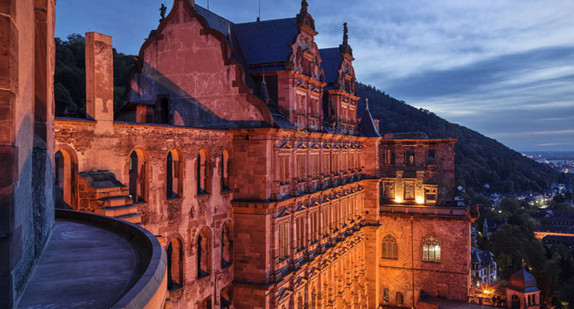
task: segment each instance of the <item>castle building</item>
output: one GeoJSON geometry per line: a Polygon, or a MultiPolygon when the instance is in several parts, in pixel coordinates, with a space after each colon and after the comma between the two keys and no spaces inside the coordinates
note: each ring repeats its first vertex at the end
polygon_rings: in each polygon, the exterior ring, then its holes
{"type": "Polygon", "coordinates": [[[454,143],[453,139],[428,139],[424,134],[412,133],[380,135],[378,125],[367,107],[360,120],[357,116],[358,98],[353,62],[354,58],[345,23],[341,46],[320,50],[315,41],[317,31],[306,1],[302,0],[300,12],[293,18],[236,24],[195,4],[193,0],[174,0],[173,9],[141,47],[137,71],[132,73],[125,103],[114,114],[111,38],[97,33],[86,34],[87,119],[55,119],[56,196],[60,205],[76,210],[94,212],[138,223],[161,240],[168,256],[168,305],[174,308],[342,308],[415,307],[428,295],[466,302],[470,285],[470,210],[454,206],[454,143]]]}

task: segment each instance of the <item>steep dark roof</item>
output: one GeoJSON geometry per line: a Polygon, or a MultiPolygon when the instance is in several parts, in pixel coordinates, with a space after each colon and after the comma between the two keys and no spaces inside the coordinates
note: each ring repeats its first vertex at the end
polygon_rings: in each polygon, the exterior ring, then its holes
{"type": "Polygon", "coordinates": [[[322,61],[321,67],[323,68],[325,75],[325,82],[332,83],[336,82],[338,75],[338,71],[341,65],[343,58],[338,47],[333,48],[320,49],[320,53],[322,61]]]}
{"type": "Polygon", "coordinates": [[[229,42],[230,40],[229,34],[232,29],[233,23],[230,21],[202,7],[196,4],[193,9],[206,20],[209,26],[209,27],[222,33],[226,37],[229,42]]]}
{"type": "Polygon", "coordinates": [[[249,72],[262,72],[269,71],[284,70],[287,58],[291,53],[290,46],[294,41],[298,33],[297,21],[296,18],[283,19],[255,22],[236,24],[233,27],[234,33],[238,39],[244,55],[249,67],[249,72]],[[262,67],[261,64],[269,64],[262,67]]]}
{"type": "Polygon", "coordinates": [[[363,114],[362,118],[358,126],[360,135],[366,137],[381,137],[381,136],[373,119],[369,109],[367,104],[367,106],[364,111],[363,114]]]}
{"type": "Polygon", "coordinates": [[[491,252],[487,251],[483,251],[475,248],[471,248],[471,259],[472,263],[479,263],[483,265],[487,265],[491,263],[493,259],[493,255],[491,252]]]}

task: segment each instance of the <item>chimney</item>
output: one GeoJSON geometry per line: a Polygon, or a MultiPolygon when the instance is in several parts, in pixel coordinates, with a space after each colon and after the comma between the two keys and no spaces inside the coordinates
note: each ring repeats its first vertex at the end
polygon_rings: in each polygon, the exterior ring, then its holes
{"type": "Polygon", "coordinates": [[[113,66],[113,60],[112,37],[94,32],[86,33],[85,44],[86,89],[86,117],[97,121],[97,127],[104,129],[111,129],[113,124],[114,115],[113,66]]]}

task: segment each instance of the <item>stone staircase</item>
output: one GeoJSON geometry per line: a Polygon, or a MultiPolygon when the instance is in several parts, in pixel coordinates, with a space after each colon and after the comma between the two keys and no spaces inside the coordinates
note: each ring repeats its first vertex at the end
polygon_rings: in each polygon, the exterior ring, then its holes
{"type": "Polygon", "coordinates": [[[138,211],[137,206],[133,205],[133,201],[129,194],[128,188],[116,179],[115,175],[109,171],[93,171],[89,172],[79,173],[86,182],[85,194],[79,194],[87,197],[87,203],[80,201],[80,204],[89,204],[89,210],[98,214],[124,220],[137,224],[141,224],[141,215],[138,211]]]}

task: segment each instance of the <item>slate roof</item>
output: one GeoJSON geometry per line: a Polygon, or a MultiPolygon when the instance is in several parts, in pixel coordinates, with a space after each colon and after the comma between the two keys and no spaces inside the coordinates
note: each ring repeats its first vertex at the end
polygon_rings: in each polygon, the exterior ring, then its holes
{"type": "Polygon", "coordinates": [[[250,72],[267,72],[280,70],[284,70],[287,58],[291,53],[290,46],[294,41],[298,33],[297,21],[295,17],[283,19],[236,24],[233,27],[234,34],[238,39],[247,63],[248,63],[250,72]],[[263,67],[262,64],[268,64],[263,67]]]}
{"type": "Polygon", "coordinates": [[[194,8],[196,12],[203,17],[208,22],[209,27],[220,32],[230,41],[229,34],[233,24],[232,22],[196,4],[194,8]]]}
{"type": "Polygon", "coordinates": [[[492,253],[488,251],[483,251],[475,248],[471,248],[471,259],[472,263],[479,263],[483,265],[487,265],[491,263],[494,257],[492,253]]]}
{"type": "Polygon", "coordinates": [[[369,109],[368,104],[363,113],[363,115],[358,127],[360,135],[366,137],[381,137],[381,136],[373,119],[369,109]]]}
{"type": "Polygon", "coordinates": [[[319,49],[322,61],[321,67],[323,68],[325,75],[325,82],[330,83],[336,82],[338,75],[338,71],[341,65],[343,58],[340,51],[338,47],[334,47],[336,48],[319,49]]]}

